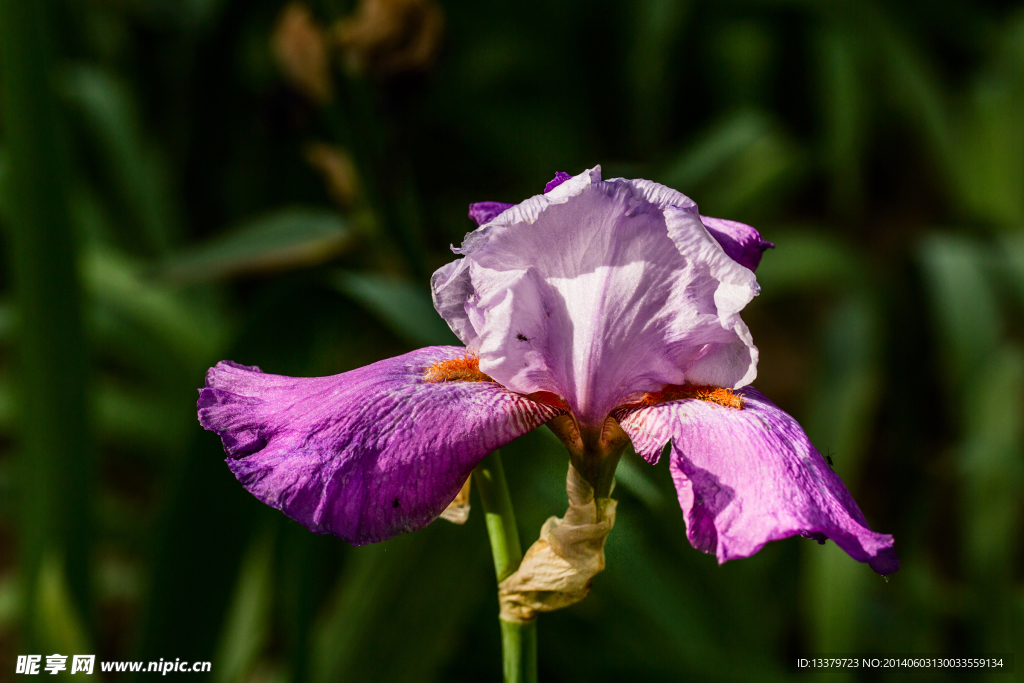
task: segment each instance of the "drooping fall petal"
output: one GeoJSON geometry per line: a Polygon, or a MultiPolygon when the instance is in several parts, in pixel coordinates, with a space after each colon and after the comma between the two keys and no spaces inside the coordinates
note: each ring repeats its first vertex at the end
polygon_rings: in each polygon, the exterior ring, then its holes
{"type": "Polygon", "coordinates": [[[640,455],[654,463],[665,445],[672,440],[670,468],[686,523],[688,538],[694,547],[717,556],[719,562],[751,556],[768,542],[796,535],[832,540],[856,560],[868,563],[878,574],[893,574],[899,567],[891,536],[873,532],[843,482],[830,468],[796,421],[751,386],[735,392],[744,401],[741,409],[696,399],[677,400],[646,407],[618,410],[616,416],[640,455]]]}
{"type": "Polygon", "coordinates": [[[455,347],[429,347],[338,375],[318,378],[294,378],[262,373],[259,369],[225,361],[210,369],[198,403],[200,423],[222,437],[229,467],[242,484],[262,502],[279,509],[317,533],[332,533],[354,544],[376,542],[423,527],[437,517],[455,497],[476,464],[490,452],[557,415],[559,410],[505,390],[479,373],[432,373],[438,363],[465,358],[466,350],[455,347]]]}

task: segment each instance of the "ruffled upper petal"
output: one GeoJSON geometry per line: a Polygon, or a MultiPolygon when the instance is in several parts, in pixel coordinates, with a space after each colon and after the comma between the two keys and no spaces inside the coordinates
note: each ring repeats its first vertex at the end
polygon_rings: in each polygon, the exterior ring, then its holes
{"type": "Polygon", "coordinates": [[[746,403],[741,410],[695,399],[681,400],[651,406],[618,411],[616,415],[638,453],[654,463],[669,439],[672,443],[670,468],[687,525],[687,535],[693,547],[717,555],[719,562],[751,556],[768,542],[799,534],[819,539],[830,538],[857,561],[866,562],[879,574],[893,574],[899,567],[891,536],[872,532],[859,508],[842,482],[811,443],[799,424],[751,386],[737,392],[746,403]]]}
{"type": "Polygon", "coordinates": [[[688,381],[734,387],[750,383],[756,374],[757,350],[738,312],[759,292],[753,273],[730,258],[702,225],[695,203],[678,192],[649,181],[603,180],[597,167],[509,209],[466,237],[459,251],[465,257],[438,270],[432,279],[435,306],[462,341],[480,353],[480,368],[509,389],[526,394],[544,390],[561,396],[584,425],[600,425],[612,409],[637,394],[688,381]]]}
{"type": "MultiPolygon", "coordinates": [[[[506,210],[515,204],[492,201],[484,201],[471,204],[469,208],[469,218],[479,226],[489,222],[506,210]]],[[[545,185],[544,191],[546,194],[572,177],[570,174],[559,171],[552,180],[545,185]]]]}
{"type": "Polygon", "coordinates": [[[429,382],[424,375],[436,362],[465,357],[465,350],[457,347],[430,347],[335,376],[314,378],[294,378],[262,373],[259,369],[224,361],[210,370],[198,403],[200,423],[222,437],[229,467],[242,484],[261,501],[279,509],[317,533],[331,533],[355,544],[376,542],[423,527],[438,516],[454,498],[476,464],[490,452],[557,415],[560,410],[512,393],[492,381],[429,382]]]}
{"type": "Polygon", "coordinates": [[[707,230],[722,247],[726,254],[738,263],[751,270],[756,270],[760,262],[764,251],[776,247],[773,243],[763,240],[759,232],[751,226],[735,221],[723,219],[701,216],[701,220],[707,230]]]}

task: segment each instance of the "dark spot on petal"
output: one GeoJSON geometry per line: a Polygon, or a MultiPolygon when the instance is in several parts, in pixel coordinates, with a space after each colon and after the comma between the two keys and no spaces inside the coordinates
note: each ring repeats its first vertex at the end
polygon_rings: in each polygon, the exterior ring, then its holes
{"type": "Polygon", "coordinates": [[[824,533],[820,532],[813,532],[803,531],[799,533],[802,537],[810,539],[816,541],[820,545],[824,545],[826,542],[828,537],[824,533]]]}
{"type": "Polygon", "coordinates": [[[400,506],[400,502],[398,497],[395,497],[392,503],[392,507],[394,508],[398,508],[400,506]]]}

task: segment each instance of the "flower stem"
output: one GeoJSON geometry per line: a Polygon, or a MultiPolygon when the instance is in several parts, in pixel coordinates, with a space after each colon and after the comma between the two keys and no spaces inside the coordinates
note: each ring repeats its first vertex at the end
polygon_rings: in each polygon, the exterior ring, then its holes
{"type": "Polygon", "coordinates": [[[504,683],[537,683],[537,650],[536,621],[527,623],[507,621],[499,618],[502,634],[503,661],[504,683]]]}
{"type": "MultiPolygon", "coordinates": [[[[485,516],[498,583],[517,571],[523,556],[513,509],[499,451],[496,450],[485,458],[474,471],[475,478],[485,516]]],[[[502,636],[504,683],[537,683],[537,655],[536,622],[524,623],[499,619],[502,636]]]]}

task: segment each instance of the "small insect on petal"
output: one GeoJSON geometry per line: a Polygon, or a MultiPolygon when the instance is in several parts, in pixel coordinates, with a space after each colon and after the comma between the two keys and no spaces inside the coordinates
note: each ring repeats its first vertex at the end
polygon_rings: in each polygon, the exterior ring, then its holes
{"type": "Polygon", "coordinates": [[[467,351],[465,357],[438,361],[427,368],[424,378],[428,382],[471,382],[494,381],[493,379],[479,370],[479,358],[475,353],[467,351]]]}

